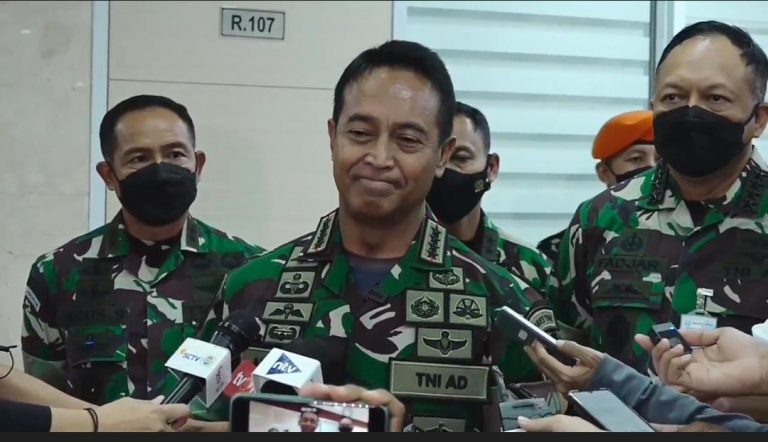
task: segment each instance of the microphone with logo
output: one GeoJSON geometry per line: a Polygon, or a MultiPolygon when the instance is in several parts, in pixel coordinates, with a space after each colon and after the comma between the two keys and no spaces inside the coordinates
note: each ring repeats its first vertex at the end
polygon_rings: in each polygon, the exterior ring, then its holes
{"type": "Polygon", "coordinates": [[[188,403],[199,393],[205,389],[205,404],[209,407],[230,381],[232,374],[231,359],[233,355],[238,355],[260,338],[261,326],[255,315],[249,310],[237,310],[220,323],[210,342],[206,342],[191,338],[187,338],[166,364],[167,367],[180,371],[184,374],[176,388],[163,400],[162,404],[188,403]]]}
{"type": "Polygon", "coordinates": [[[285,345],[282,349],[274,348],[265,357],[253,373],[253,383],[255,392],[288,395],[295,395],[304,386],[310,383],[323,383],[331,385],[341,385],[345,382],[348,339],[339,337],[313,337],[315,338],[299,339],[285,345]]]}

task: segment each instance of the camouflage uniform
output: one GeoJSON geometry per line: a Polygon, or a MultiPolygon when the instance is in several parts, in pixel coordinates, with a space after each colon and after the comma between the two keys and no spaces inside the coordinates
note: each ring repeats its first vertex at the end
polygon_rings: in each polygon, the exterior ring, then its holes
{"type": "Polygon", "coordinates": [[[482,212],[480,230],[476,236],[477,240],[476,244],[469,244],[473,250],[489,262],[499,265],[526,282],[530,287],[541,293],[545,293],[548,286],[548,278],[550,271],[550,265],[546,258],[538,251],[521,240],[508,234],[495,225],[486,214],[482,212]]]}
{"type": "Polygon", "coordinates": [[[223,315],[223,300],[213,301],[226,273],[263,251],[190,217],[178,239],[154,244],[136,239],[127,234],[120,213],[111,223],[73,240],[56,250],[40,257],[31,268],[25,296],[22,344],[27,372],[58,387],[79,398],[95,404],[103,404],[125,396],[149,398],[168,393],[176,386],[176,376],[168,376],[164,364],[185,338],[194,336],[207,337],[223,315]]]}
{"type": "Polygon", "coordinates": [[[537,248],[551,263],[555,263],[558,261],[561,241],[566,232],[565,229],[561,231],[556,233],[543,239],[537,244],[537,248]]]}
{"type": "Polygon", "coordinates": [[[648,355],[632,340],[635,333],[649,334],[652,324],[667,322],[679,323],[682,315],[700,309],[717,318],[719,326],[732,326],[749,333],[752,325],[768,318],[768,177],[765,163],[755,151],[740,176],[721,201],[710,204],[685,203],[665,164],[609,189],[580,205],[567,231],[552,287],[553,305],[562,332],[590,331],[591,345],[644,372],[648,365],[648,355]],[[713,290],[710,297],[699,296],[699,289],[713,290]]]}
{"type": "Polygon", "coordinates": [[[225,290],[230,309],[242,308],[249,304],[261,313],[266,326],[265,345],[279,346],[299,337],[338,336],[350,338],[347,366],[348,380],[368,388],[386,388],[407,401],[415,424],[423,428],[437,427],[440,421],[451,428],[463,430],[480,426],[482,405],[488,398],[488,362],[499,359],[504,352],[515,354],[515,365],[506,373],[510,380],[522,381],[537,378],[538,374],[519,345],[510,344],[490,328],[496,306],[509,305],[546,329],[554,332],[554,318],[544,299],[535,291],[501,268],[487,262],[451,235],[430,216],[426,217],[419,232],[404,256],[391,270],[386,278],[367,293],[358,288],[351,271],[349,259],[343,248],[336,211],[321,219],[315,232],[293,241],[247,264],[231,274],[225,290]]]}

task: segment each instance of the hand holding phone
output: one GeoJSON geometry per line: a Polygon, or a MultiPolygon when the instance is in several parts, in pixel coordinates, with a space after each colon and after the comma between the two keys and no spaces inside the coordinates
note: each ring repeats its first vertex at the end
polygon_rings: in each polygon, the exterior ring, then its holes
{"type": "Polygon", "coordinates": [[[651,432],[655,431],[647,422],[609,390],[598,390],[594,391],[574,391],[568,394],[568,400],[574,407],[578,415],[605,430],[613,432],[651,432]]]}
{"type": "Polygon", "coordinates": [[[231,405],[231,432],[385,432],[388,428],[387,409],[359,403],[345,403],[331,402],[296,396],[265,394],[242,394],[233,398],[231,405]]]}
{"type": "Polygon", "coordinates": [[[651,340],[653,341],[654,345],[658,345],[662,339],[667,339],[670,343],[670,348],[674,348],[678,345],[683,345],[684,353],[688,354],[692,353],[692,349],[682,336],[677,328],[671,323],[656,324],[652,328],[651,340]]]}
{"type": "Polygon", "coordinates": [[[577,360],[561,351],[557,346],[557,340],[533,324],[524,317],[509,307],[505,306],[498,309],[498,314],[495,321],[495,326],[507,336],[520,342],[526,346],[532,346],[535,341],[541,343],[550,354],[564,364],[571,366],[576,365],[577,360]]]}

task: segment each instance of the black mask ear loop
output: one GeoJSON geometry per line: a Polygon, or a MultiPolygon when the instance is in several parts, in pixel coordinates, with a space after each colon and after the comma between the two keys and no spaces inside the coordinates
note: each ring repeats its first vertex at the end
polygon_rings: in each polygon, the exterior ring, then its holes
{"type": "Polygon", "coordinates": [[[487,156],[486,163],[486,165],[484,169],[486,172],[486,176],[484,184],[484,191],[486,191],[490,190],[491,186],[490,177],[490,160],[492,156],[494,156],[498,157],[498,154],[492,153],[489,152],[487,156]]]}
{"type": "Polygon", "coordinates": [[[3,374],[5,375],[0,376],[0,380],[2,380],[6,378],[10,375],[14,368],[15,364],[13,353],[12,354],[11,350],[18,347],[15,345],[11,346],[0,346],[0,352],[5,352],[9,354],[11,361],[11,366],[7,373],[3,374]]]}

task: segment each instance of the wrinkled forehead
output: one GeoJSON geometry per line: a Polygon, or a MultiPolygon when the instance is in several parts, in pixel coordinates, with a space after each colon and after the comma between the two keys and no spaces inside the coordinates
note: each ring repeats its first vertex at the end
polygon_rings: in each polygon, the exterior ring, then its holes
{"type": "Polygon", "coordinates": [[[437,115],[440,103],[439,95],[437,91],[427,79],[409,70],[394,68],[375,68],[348,85],[344,94],[344,105],[340,119],[344,120],[348,116],[358,113],[368,114],[392,120],[413,119],[418,119],[437,128],[437,115]]]}
{"type": "Polygon", "coordinates": [[[753,76],[752,68],[747,66],[741,55],[741,50],[731,43],[726,37],[719,35],[705,35],[694,37],[685,41],[670,51],[667,57],[659,67],[656,82],[657,89],[671,85],[689,88],[704,88],[722,85],[747,91],[751,91],[753,76]]]}

